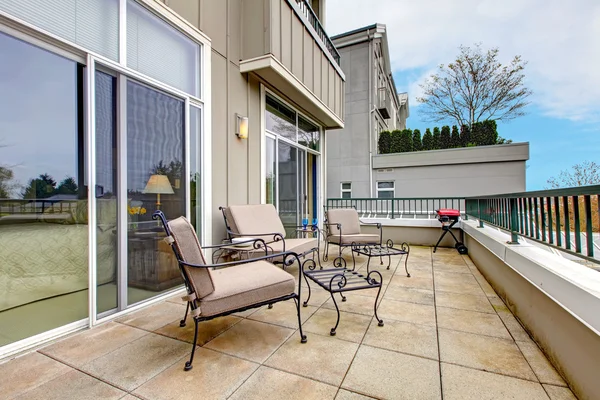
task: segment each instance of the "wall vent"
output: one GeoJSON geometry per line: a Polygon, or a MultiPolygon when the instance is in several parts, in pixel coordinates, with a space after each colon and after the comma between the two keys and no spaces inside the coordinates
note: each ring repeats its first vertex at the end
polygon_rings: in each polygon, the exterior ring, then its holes
{"type": "Polygon", "coordinates": [[[378,169],[377,172],[382,173],[380,172],[385,172],[385,169],[378,169]]]}

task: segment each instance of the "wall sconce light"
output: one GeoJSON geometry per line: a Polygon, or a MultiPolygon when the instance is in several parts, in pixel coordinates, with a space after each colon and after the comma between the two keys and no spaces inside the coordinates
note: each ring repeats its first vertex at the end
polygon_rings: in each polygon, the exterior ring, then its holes
{"type": "Polygon", "coordinates": [[[247,139],[248,137],[248,117],[242,116],[238,114],[236,114],[236,135],[241,139],[247,139]]]}

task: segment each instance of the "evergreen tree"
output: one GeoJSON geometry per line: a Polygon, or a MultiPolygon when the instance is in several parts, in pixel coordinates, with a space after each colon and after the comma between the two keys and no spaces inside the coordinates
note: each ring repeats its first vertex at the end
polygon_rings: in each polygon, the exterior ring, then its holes
{"type": "Polygon", "coordinates": [[[410,152],[413,150],[412,135],[412,131],[409,129],[403,129],[405,130],[401,131],[400,138],[400,152],[410,152]]]}
{"type": "Polygon", "coordinates": [[[416,128],[413,132],[412,143],[413,147],[413,151],[420,151],[424,148],[423,147],[420,130],[416,128]]]}
{"type": "Polygon", "coordinates": [[[431,132],[429,128],[427,128],[422,140],[422,149],[427,151],[428,150],[432,150],[433,148],[433,137],[431,132]]]}
{"type": "Polygon", "coordinates": [[[441,147],[441,142],[440,138],[441,134],[440,135],[440,130],[438,127],[434,127],[433,132],[433,145],[432,149],[434,150],[442,148],[441,147]]]}
{"type": "Polygon", "coordinates": [[[50,197],[54,194],[56,187],[56,181],[51,177],[47,174],[41,174],[38,178],[30,180],[27,187],[23,191],[21,194],[24,199],[41,199],[50,197]]]}
{"type": "Polygon", "coordinates": [[[391,132],[387,131],[382,131],[379,136],[378,143],[379,154],[387,154],[391,152],[391,147],[392,137],[391,132]]]}
{"type": "Polygon", "coordinates": [[[398,153],[402,152],[402,146],[401,141],[402,131],[398,130],[394,130],[391,134],[392,138],[391,143],[391,153],[398,153]]]}
{"type": "Polygon", "coordinates": [[[443,126],[441,130],[440,139],[440,148],[442,149],[446,149],[451,148],[451,136],[450,127],[448,126],[443,126]]]}
{"type": "Polygon", "coordinates": [[[461,147],[459,131],[458,132],[458,128],[455,124],[453,127],[452,125],[451,142],[451,146],[452,148],[456,148],[461,147]]]}
{"type": "Polygon", "coordinates": [[[470,129],[467,125],[463,125],[461,126],[460,135],[460,143],[461,147],[467,147],[471,141],[470,129]]]}
{"type": "Polygon", "coordinates": [[[68,177],[61,181],[61,182],[56,190],[56,193],[61,194],[77,194],[78,190],[78,186],[74,178],[72,177],[68,177]]]}

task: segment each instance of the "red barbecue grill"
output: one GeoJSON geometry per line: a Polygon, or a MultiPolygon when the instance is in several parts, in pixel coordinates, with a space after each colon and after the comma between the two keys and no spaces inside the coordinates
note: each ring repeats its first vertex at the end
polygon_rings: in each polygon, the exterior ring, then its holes
{"type": "Polygon", "coordinates": [[[442,233],[439,239],[434,248],[434,254],[436,251],[438,246],[443,239],[446,234],[449,233],[451,234],[455,241],[455,247],[460,254],[467,254],[468,250],[466,246],[460,241],[459,241],[451,230],[455,224],[459,222],[460,218],[460,211],[455,209],[440,209],[436,211],[438,218],[442,225],[442,233]]]}

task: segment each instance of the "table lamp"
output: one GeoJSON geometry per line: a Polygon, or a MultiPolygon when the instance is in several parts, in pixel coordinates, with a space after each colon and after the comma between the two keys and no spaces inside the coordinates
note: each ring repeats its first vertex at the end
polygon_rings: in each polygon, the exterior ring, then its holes
{"type": "Polygon", "coordinates": [[[160,209],[160,194],[174,194],[174,192],[167,176],[165,175],[152,175],[148,181],[144,190],[143,193],[153,193],[157,195],[157,203],[156,201],[157,210],[160,209]]]}

